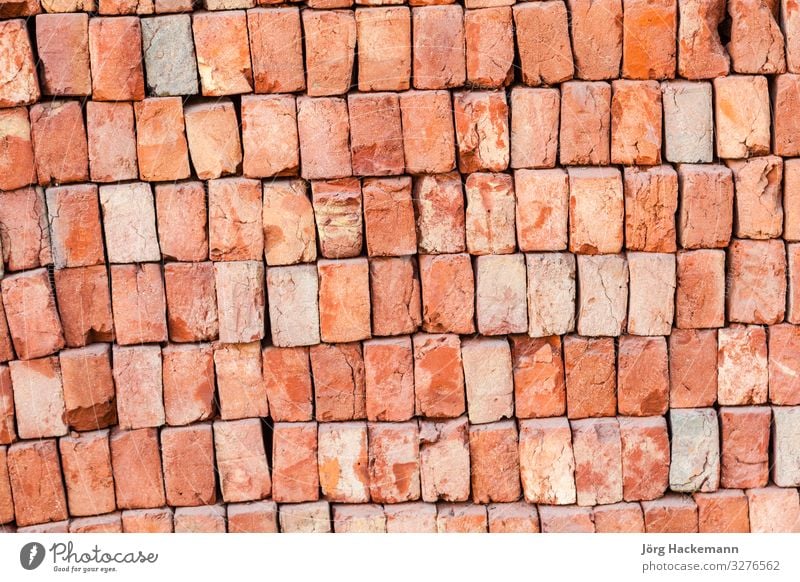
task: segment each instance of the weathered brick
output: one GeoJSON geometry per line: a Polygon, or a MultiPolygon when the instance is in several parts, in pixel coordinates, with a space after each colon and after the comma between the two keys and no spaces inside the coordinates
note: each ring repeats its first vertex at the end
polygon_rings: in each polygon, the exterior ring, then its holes
{"type": "MultiPolygon", "coordinates": [[[[558,145],[560,97],[558,88],[538,88],[514,87],[510,94],[511,126],[510,124],[511,140],[510,160],[512,168],[551,168],[555,166],[558,145]]],[[[517,188],[519,193],[520,187],[518,183],[517,188]]]]}
{"type": "Polygon", "coordinates": [[[624,203],[622,176],[617,168],[570,168],[569,173],[569,248],[571,252],[581,254],[597,254],[618,253],[622,249],[623,243],[624,203]]]}
{"type": "Polygon", "coordinates": [[[194,507],[181,507],[176,509],[174,515],[174,529],[175,533],[225,533],[226,529],[225,518],[225,509],[222,504],[194,507]]]}
{"type": "MultiPolygon", "coordinates": [[[[800,407],[772,407],[774,423],[773,436],[773,455],[772,478],[774,483],[781,487],[797,487],[800,483],[800,457],[797,453],[795,445],[800,434],[800,407]]],[[[761,432],[759,436],[766,438],[769,433],[769,424],[762,421],[761,432]]],[[[764,442],[762,453],[763,459],[767,461],[767,444],[764,442]]],[[[770,418],[766,409],[762,413],[764,421],[770,418]]],[[[765,476],[763,483],[767,482],[765,476]]]]}
{"type": "MultiPolygon", "coordinates": [[[[661,87],[663,96],[665,149],[664,156],[667,161],[677,163],[712,163],[714,153],[712,87],[710,83],[700,83],[676,80],[663,83],[661,87]]],[[[685,2],[680,2],[681,8],[685,2]]]]}
{"type": "Polygon", "coordinates": [[[691,408],[712,406],[716,402],[717,390],[717,330],[691,330],[674,329],[669,339],[670,408],[691,408]]]}
{"type": "Polygon", "coordinates": [[[743,240],[733,240],[728,249],[728,282],[727,297],[728,319],[733,322],[760,324],[771,324],[781,322],[785,316],[786,296],[786,256],[784,243],[780,240],[757,241],[743,240]]]}
{"type": "Polygon", "coordinates": [[[655,500],[642,502],[645,524],[645,532],[650,533],[696,533],[698,529],[698,512],[696,504],[691,497],[670,494],[655,500]]]}
{"type": "Polygon", "coordinates": [[[454,173],[448,173],[421,177],[414,180],[412,196],[415,203],[417,219],[418,244],[419,252],[432,254],[451,253],[460,253],[466,250],[465,204],[460,175],[454,173]]]}
{"type": "Polygon", "coordinates": [[[126,510],[122,512],[122,524],[123,532],[128,533],[172,533],[173,529],[173,517],[174,511],[170,508],[158,508],[154,509],[126,510]]]}
{"type": "Polygon", "coordinates": [[[246,503],[230,504],[226,505],[227,515],[227,529],[229,533],[278,533],[278,507],[274,501],[260,501],[246,503]]]}
{"type": "Polygon", "coordinates": [[[227,502],[253,501],[269,497],[271,490],[271,479],[262,434],[261,419],[254,418],[234,421],[215,421],[213,428],[217,467],[223,499],[227,502]]]}
{"type": "Polygon", "coordinates": [[[593,519],[596,533],[644,533],[644,523],[643,512],[639,503],[622,502],[608,505],[600,505],[593,508],[593,519]]]}
{"type": "Polygon", "coordinates": [[[514,224],[515,206],[513,182],[511,177],[505,174],[473,173],[468,176],[465,182],[465,188],[467,204],[466,209],[466,239],[468,252],[474,255],[503,254],[514,252],[515,247],[515,231],[514,224]]]}
{"type": "Polygon", "coordinates": [[[766,332],[763,327],[738,325],[718,330],[718,402],[723,405],[737,405],[762,404],[767,401],[768,383],[768,366],[766,332]]]}
{"type": "Polygon", "coordinates": [[[539,506],[539,513],[541,525],[541,529],[543,533],[595,533],[595,528],[592,509],[573,505],[568,507],[560,506],[539,506]]]}
{"type": "Polygon", "coordinates": [[[193,95],[198,93],[197,64],[192,36],[191,15],[177,14],[152,18],[141,19],[143,53],[147,85],[149,93],[154,96],[193,95]]]}
{"type": "Polygon", "coordinates": [[[724,0],[678,0],[679,19],[677,44],[678,56],[678,72],[680,76],[689,79],[708,79],[729,74],[730,58],[720,38],[718,30],[726,16],[726,4],[724,0]]]}
{"type": "Polygon", "coordinates": [[[661,163],[662,121],[661,90],[657,81],[640,81],[619,80],[612,82],[611,123],[611,163],[633,165],[655,165],[661,163]]]}
{"type": "Polygon", "coordinates": [[[569,11],[573,54],[575,63],[575,76],[580,79],[589,80],[613,79],[619,76],[622,55],[623,35],[623,23],[622,0],[566,0],[569,11]]]}
{"type": "Polygon", "coordinates": [[[264,383],[262,369],[262,360],[259,342],[253,343],[218,345],[214,351],[214,361],[216,373],[219,411],[221,419],[226,420],[269,416],[269,407],[266,387],[264,383]]]}
{"type": "MultiPolygon", "coordinates": [[[[669,474],[669,484],[672,491],[689,493],[699,491],[703,492],[714,491],[719,488],[720,472],[720,457],[719,430],[716,410],[708,408],[699,408],[695,409],[672,409],[668,412],[671,429],[671,462],[669,474]]],[[[647,509],[645,517],[647,521],[647,509]]]]}
{"type": "Polygon", "coordinates": [[[381,7],[371,8],[359,8],[354,11],[357,28],[358,52],[358,87],[360,91],[396,91],[408,89],[410,85],[411,63],[411,13],[407,7],[381,7]]]}
{"type": "Polygon", "coordinates": [[[678,21],[677,0],[623,0],[624,23],[623,53],[622,76],[626,78],[641,79],[663,79],[675,77],[677,49],[676,45],[678,21]]]}
{"type": "Polygon", "coordinates": [[[263,348],[263,376],[267,392],[271,417],[277,422],[295,422],[311,420],[313,415],[313,400],[310,363],[308,348],[280,348],[269,346],[263,348]]]}
{"type": "Polygon", "coordinates": [[[216,482],[214,460],[214,445],[211,424],[203,423],[190,426],[163,428],[160,437],[167,504],[174,506],[196,506],[212,504],[216,502],[216,482]]]}
{"type": "Polygon", "coordinates": [[[216,279],[217,300],[219,321],[219,340],[224,343],[245,343],[262,339],[264,335],[265,299],[265,279],[263,263],[255,261],[228,261],[214,263],[216,279]]]}
{"type": "Polygon", "coordinates": [[[12,361],[9,365],[15,404],[15,414],[18,434],[21,439],[39,439],[65,435],[68,431],[66,420],[64,397],[59,361],[56,356],[25,361],[12,361]]]}
{"type": "Polygon", "coordinates": [[[413,336],[416,413],[420,416],[436,418],[454,418],[464,414],[466,407],[464,383],[464,373],[462,365],[461,342],[457,335],[445,334],[416,334],[413,336]]]}
{"type": "Polygon", "coordinates": [[[464,11],[461,6],[454,4],[442,6],[426,6],[412,8],[413,68],[413,86],[417,89],[447,89],[463,85],[466,79],[465,37],[464,26],[464,11]]]}
{"type": "Polygon", "coordinates": [[[270,183],[264,183],[262,208],[263,212],[264,242],[266,263],[271,266],[278,265],[312,262],[317,259],[316,236],[313,207],[307,193],[306,183],[301,180],[276,180],[270,183]]]}
{"type": "Polygon", "coordinates": [[[305,46],[307,94],[313,97],[345,94],[351,88],[357,31],[355,16],[352,11],[338,10],[303,10],[302,16],[305,46]]]}
{"type": "Polygon", "coordinates": [[[319,501],[310,503],[290,504],[281,505],[279,515],[281,533],[331,533],[331,518],[329,505],[327,501],[319,501]]]}
{"type": "Polygon", "coordinates": [[[800,372],[799,363],[796,357],[797,351],[800,347],[800,326],[785,324],[779,324],[768,327],[768,366],[769,388],[769,402],[774,405],[800,405],[800,372]]]}
{"type": "Polygon", "coordinates": [[[201,182],[181,182],[173,184],[159,184],[155,186],[155,199],[159,242],[163,259],[175,261],[205,261],[208,257],[208,234],[206,200],[206,192],[201,182]]]}
{"type": "Polygon", "coordinates": [[[59,353],[65,408],[65,422],[74,430],[85,431],[107,428],[117,423],[115,388],[112,374],[111,357],[111,348],[109,344],[98,343],[81,348],[64,350],[59,353]]]}
{"type": "Polygon", "coordinates": [[[41,188],[24,188],[9,192],[0,192],[0,250],[7,272],[13,272],[52,265],[50,234],[44,193],[41,188]]]}
{"type": "Polygon", "coordinates": [[[521,477],[525,500],[529,503],[540,503],[550,505],[564,505],[576,503],[576,489],[574,477],[575,465],[570,426],[566,418],[558,418],[520,420],[519,448],[521,477]]]}
{"type": "Polygon", "coordinates": [[[322,256],[326,258],[338,259],[358,256],[361,252],[363,241],[362,193],[360,180],[354,178],[312,182],[312,201],[322,256]]]}
{"type": "Polygon", "coordinates": [[[467,501],[470,491],[469,423],[465,416],[456,419],[435,421],[421,420],[419,425],[421,494],[424,501],[433,502],[440,500],[453,502],[467,501]]]}
{"type": "Polygon", "coordinates": [[[218,334],[218,323],[213,263],[207,262],[197,263],[165,263],[164,268],[164,276],[169,335],[171,342],[181,342],[206,341],[216,339],[218,334]]]}
{"type": "Polygon", "coordinates": [[[89,40],[89,54],[92,72],[92,99],[99,101],[138,101],[144,99],[145,95],[144,77],[142,63],[142,37],[140,19],[134,16],[125,16],[120,18],[99,17],[90,19],[88,28],[89,40]]]}
{"type": "Polygon", "coordinates": [[[782,158],[775,156],[766,156],[743,160],[730,160],[726,163],[733,173],[735,188],[735,208],[734,233],[737,238],[766,239],[779,237],[783,229],[783,214],[781,186],[782,182],[783,166],[782,158]]]}
{"type": "Polygon", "coordinates": [[[670,335],[674,316],[674,301],[676,285],[676,255],[663,253],[629,252],[626,254],[630,279],[630,290],[628,324],[628,332],[635,335],[670,335]]]}
{"type": "Polygon", "coordinates": [[[618,367],[618,384],[617,388],[619,414],[627,416],[651,416],[662,415],[667,411],[669,404],[669,377],[667,351],[667,343],[664,337],[650,337],[626,335],[619,338],[617,369],[618,367]]]}
{"type": "Polygon", "coordinates": [[[189,344],[187,345],[168,345],[162,350],[163,362],[163,393],[166,423],[173,426],[190,424],[212,418],[214,411],[215,384],[213,352],[209,344],[189,344]]]}
{"type": "Polygon", "coordinates": [[[369,459],[369,485],[370,495],[373,501],[384,503],[397,503],[418,500],[420,495],[419,456],[419,433],[416,421],[402,423],[368,423],[369,459]]]}
{"type": "Polygon", "coordinates": [[[477,328],[482,335],[502,335],[512,333],[525,333],[528,328],[526,305],[526,271],[524,255],[518,253],[511,255],[489,255],[477,257],[475,264],[476,296],[477,328]]]}
{"type": "Polygon", "coordinates": [[[134,124],[134,107],[129,103],[90,101],[86,103],[86,119],[88,142],[88,154],[90,175],[93,182],[112,182],[138,179],[136,139],[134,124]]]}
{"type": "Polygon", "coordinates": [[[574,68],[568,26],[568,16],[564,1],[525,3],[513,8],[522,77],[522,81],[528,85],[553,85],[573,78],[574,68]]]}
{"type": "Polygon", "coordinates": [[[116,339],[119,345],[163,342],[167,340],[166,300],[161,265],[154,263],[111,265],[112,303],[115,323],[116,339]]]}
{"type": "Polygon", "coordinates": [[[559,336],[553,336],[541,338],[532,338],[522,335],[513,335],[508,337],[511,343],[514,383],[515,415],[519,418],[537,418],[564,415],[566,407],[566,395],[561,343],[559,336]]]}
{"type": "Polygon", "coordinates": [[[405,164],[406,171],[411,174],[434,174],[452,171],[455,167],[454,126],[450,93],[446,91],[407,91],[399,94],[405,164]]]}
{"type": "Polygon", "coordinates": [[[149,98],[134,104],[137,135],[137,151],[140,179],[150,181],[173,181],[189,178],[190,174],[188,148],[184,131],[185,127],[181,97],[162,97],[160,98],[149,98]]]}
{"type": "Polygon", "coordinates": [[[92,94],[92,88],[89,57],[89,19],[88,14],[42,14],[35,17],[36,29],[37,53],[42,69],[42,92],[47,95],[64,95],[87,96],[92,94]]]}
{"type": "Polygon", "coordinates": [[[272,452],[273,466],[272,470],[273,486],[273,498],[279,502],[293,502],[316,501],[319,495],[319,475],[317,461],[317,448],[318,430],[316,422],[294,423],[279,422],[274,424],[272,443],[273,447],[272,452]]]}
{"type": "MultiPolygon", "coordinates": [[[[242,171],[245,176],[254,178],[293,175],[298,173],[300,163],[298,129],[295,97],[291,95],[248,95],[241,98],[241,127],[244,155],[242,165],[242,171]]],[[[271,184],[265,183],[264,188],[268,188],[271,184]]],[[[233,173],[236,169],[234,164],[233,173]]]]}
{"type": "Polygon", "coordinates": [[[695,493],[694,500],[698,509],[699,533],[750,533],[747,496],[741,491],[724,489],[710,493],[695,493]]]}
{"type": "Polygon", "coordinates": [[[329,260],[320,260],[317,265],[319,276],[319,295],[320,333],[322,340],[328,342],[348,342],[370,338],[370,311],[368,261],[362,257],[355,259],[329,260]]]}
{"type": "Polygon", "coordinates": [[[450,255],[419,255],[420,278],[422,286],[423,329],[428,332],[469,334],[474,332],[474,277],[469,254],[454,254],[450,255]]]}
{"type": "Polygon", "coordinates": [[[800,532],[800,500],[796,489],[769,486],[764,488],[746,490],[748,503],[751,532],[756,533],[795,533],[800,532]]]}
{"type": "Polygon", "coordinates": [[[153,195],[149,184],[142,182],[136,182],[127,184],[107,185],[99,187],[100,201],[103,214],[106,247],[109,263],[123,263],[159,261],[161,257],[156,229],[153,195]]]}
{"type": "Polygon", "coordinates": [[[615,418],[571,420],[572,439],[575,462],[575,478],[578,504],[585,506],[620,502],[623,497],[623,468],[619,421],[615,418]]]}
{"type": "Polygon", "coordinates": [[[732,75],[734,76],[714,78],[716,151],[719,158],[744,158],[752,156],[770,154],[770,108],[767,79],[762,76],[732,75]]]}
{"type": "Polygon", "coordinates": [[[28,105],[37,101],[41,95],[40,91],[30,41],[26,27],[25,19],[5,20],[0,25],[0,36],[4,40],[0,46],[0,69],[3,73],[4,82],[0,94],[0,107],[12,107],[22,105],[28,105]]]}
{"type": "Polygon", "coordinates": [[[626,257],[622,255],[578,255],[578,284],[581,291],[578,298],[577,332],[586,336],[619,336],[625,328],[627,319],[629,270],[626,257]]]}
{"type": "Polygon", "coordinates": [[[33,183],[37,180],[28,110],[24,107],[19,107],[0,110],[0,189],[5,190],[14,190],[33,183]]]}
{"type": "Polygon", "coordinates": [[[447,503],[439,503],[437,506],[437,516],[436,520],[438,533],[487,533],[488,529],[486,506],[456,503],[451,504],[447,503]]]}
{"type": "Polygon", "coordinates": [[[60,317],[64,330],[64,335],[67,347],[80,347],[93,342],[108,342],[114,340],[114,330],[108,273],[104,265],[58,270],[54,272],[56,296],[58,300],[60,317]]]}
{"type": "Polygon", "coordinates": [[[415,254],[417,249],[414,209],[411,195],[412,183],[409,177],[397,178],[366,178],[363,182],[363,207],[367,249],[369,256],[399,256],[415,254]]]}
{"type": "Polygon", "coordinates": [[[67,508],[56,441],[52,440],[36,440],[13,444],[8,447],[7,454],[8,473],[13,495],[15,523],[19,527],[64,520],[68,517],[67,508]]]}
{"type": "Polygon", "coordinates": [[[468,413],[471,423],[476,424],[494,422],[504,418],[513,418],[513,383],[511,353],[507,340],[503,338],[476,337],[464,340],[461,349],[466,389],[468,413]]]}
{"type": "Polygon", "coordinates": [[[294,7],[258,8],[247,11],[247,20],[255,93],[279,93],[305,90],[305,81],[300,10],[294,7]]]}
{"type": "Polygon", "coordinates": [[[728,168],[720,165],[679,165],[678,170],[680,197],[678,220],[678,235],[680,246],[685,249],[706,248],[724,248],[729,244],[732,232],[734,192],[732,173],[728,168]]]}
{"type": "Polygon", "coordinates": [[[112,430],[110,441],[117,508],[122,509],[137,509],[161,507],[166,504],[157,428],[147,428],[132,431],[112,430]]]}
{"type": "Polygon", "coordinates": [[[563,341],[567,402],[567,416],[571,419],[604,416],[615,416],[617,407],[616,394],[615,341],[611,338],[589,338],[573,335],[565,337],[563,341]]]}
{"type": "Polygon", "coordinates": [[[532,337],[544,337],[552,335],[562,335],[575,330],[576,266],[575,256],[570,253],[536,253],[526,255],[528,290],[528,303],[529,321],[528,334],[532,337]]]}
{"type": "Polygon", "coordinates": [[[366,418],[365,371],[360,342],[339,344],[320,344],[309,349],[311,368],[314,382],[315,414],[316,419],[323,422],[332,421],[346,421],[366,418]]]}
{"type": "Polygon", "coordinates": [[[678,207],[678,180],[676,171],[668,164],[649,168],[629,167],[624,168],[625,238],[625,248],[631,251],[642,251],[654,253],[674,253],[676,249],[675,215],[678,207]]]}
{"type": "Polygon", "coordinates": [[[412,343],[409,337],[400,337],[366,341],[363,345],[365,374],[366,416],[371,421],[385,421],[400,422],[410,420],[414,414],[414,388],[412,343]]]}
{"type": "Polygon", "coordinates": [[[649,500],[661,497],[667,489],[669,484],[670,456],[670,444],[666,420],[661,416],[639,418],[619,417],[621,445],[623,498],[627,501],[649,500]]]}
{"type": "Polygon", "coordinates": [[[730,407],[724,406],[719,409],[721,432],[721,486],[725,488],[740,489],[766,486],[768,479],[769,463],[770,424],[772,417],[771,409],[767,407],[746,406],[740,407],[730,407]]]}
{"type": "Polygon", "coordinates": [[[297,117],[300,151],[303,162],[301,174],[306,180],[343,178],[352,175],[349,141],[349,123],[346,100],[339,98],[320,98],[300,97],[297,101],[297,117]]]}
{"type": "Polygon", "coordinates": [[[510,502],[518,500],[522,494],[519,475],[520,471],[517,428],[514,419],[487,424],[471,426],[469,430],[469,444],[471,464],[472,492],[473,501],[477,503],[510,502]]]}
{"type": "Polygon", "coordinates": [[[747,0],[728,0],[727,7],[731,19],[730,32],[730,42],[726,45],[731,57],[733,71],[738,73],[761,74],[783,73],[786,69],[783,36],[777,21],[777,1],[768,2],[747,0]]]}
{"type": "Polygon", "coordinates": [[[114,380],[116,385],[117,407],[120,428],[127,430],[165,425],[165,414],[163,402],[163,387],[161,349],[158,345],[141,345],[124,347],[115,345],[112,352],[114,364],[114,380]]]}
{"type": "Polygon", "coordinates": [[[318,445],[319,478],[321,491],[327,500],[334,502],[359,503],[370,502],[369,478],[368,468],[369,462],[367,440],[367,426],[364,422],[326,423],[319,424],[318,445]]]}
{"type": "Polygon", "coordinates": [[[41,268],[7,276],[0,281],[5,314],[16,354],[22,361],[52,354],[64,347],[65,341],[61,323],[56,307],[55,299],[46,269],[41,268]]]}
{"type": "Polygon", "coordinates": [[[240,10],[219,12],[199,12],[192,15],[192,26],[202,92],[206,96],[219,96],[252,92],[253,86],[253,78],[248,40],[246,13],[240,10]]]}
{"type": "Polygon", "coordinates": [[[436,505],[431,503],[411,502],[400,504],[388,504],[384,506],[384,512],[386,519],[386,528],[388,533],[436,533],[437,529],[436,524],[437,512],[436,505]]]}
{"type": "Polygon", "coordinates": [[[236,173],[239,166],[242,162],[242,150],[240,142],[238,120],[232,101],[225,99],[219,99],[213,102],[189,104],[184,109],[184,115],[187,139],[193,167],[198,178],[205,180],[236,173]]]}
{"type": "Polygon", "coordinates": [[[59,441],[59,446],[70,515],[75,516],[93,516],[116,510],[108,429],[71,436],[64,436],[59,441]]]}
{"type": "Polygon", "coordinates": [[[514,80],[514,38],[511,8],[504,6],[497,6],[476,10],[466,10],[464,17],[464,25],[466,45],[466,63],[467,81],[474,86],[488,88],[501,88],[514,80]]]}
{"type": "Polygon", "coordinates": [[[347,96],[350,125],[350,142],[352,167],[354,175],[367,176],[397,175],[402,174],[404,167],[400,106],[398,96],[393,93],[354,93],[347,96]]]}
{"type": "Polygon", "coordinates": [[[44,185],[55,183],[61,184],[85,181],[89,178],[88,161],[88,147],[82,110],[79,101],[54,101],[33,105],[30,109],[31,134],[39,184],[44,185]]]}

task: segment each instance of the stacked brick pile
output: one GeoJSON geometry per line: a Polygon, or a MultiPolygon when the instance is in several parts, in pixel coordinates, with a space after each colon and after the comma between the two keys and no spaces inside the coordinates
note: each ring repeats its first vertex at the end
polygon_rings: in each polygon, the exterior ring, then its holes
{"type": "Polygon", "coordinates": [[[800,9],[794,0],[464,0],[357,0],[319,0],[276,6],[281,0],[213,0],[195,8],[189,0],[0,0],[0,523],[5,531],[800,531],[800,9]]]}

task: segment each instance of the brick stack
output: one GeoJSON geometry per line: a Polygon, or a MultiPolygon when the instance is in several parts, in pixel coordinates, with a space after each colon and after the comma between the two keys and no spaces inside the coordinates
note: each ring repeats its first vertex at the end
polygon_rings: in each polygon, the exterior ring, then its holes
{"type": "Polygon", "coordinates": [[[791,0],[464,0],[308,0],[305,4],[244,0],[185,0],[0,0],[0,522],[4,531],[444,531],[731,531],[800,531],[800,7],[791,0]]]}

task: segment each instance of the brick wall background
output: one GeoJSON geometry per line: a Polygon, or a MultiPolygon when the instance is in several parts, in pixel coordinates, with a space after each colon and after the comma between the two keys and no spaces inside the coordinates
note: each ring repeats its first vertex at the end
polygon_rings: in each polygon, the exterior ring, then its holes
{"type": "Polygon", "coordinates": [[[265,0],[121,0],[0,0],[0,528],[4,531],[800,531],[800,9],[794,0],[463,0],[309,0],[304,4],[265,0]]]}

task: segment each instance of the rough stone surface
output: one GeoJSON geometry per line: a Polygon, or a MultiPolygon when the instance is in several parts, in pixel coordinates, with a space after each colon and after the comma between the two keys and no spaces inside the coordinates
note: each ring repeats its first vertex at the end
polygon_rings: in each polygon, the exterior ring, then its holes
{"type": "Polygon", "coordinates": [[[698,407],[697,409],[673,409],[668,413],[671,430],[671,461],[669,475],[670,490],[678,492],[714,491],[719,488],[720,470],[719,430],[716,410],[698,407]]]}
{"type": "Polygon", "coordinates": [[[148,91],[155,96],[189,95],[198,94],[197,65],[192,36],[191,19],[189,15],[177,14],[141,20],[143,53],[148,91]]]}

